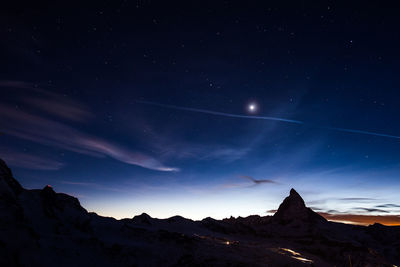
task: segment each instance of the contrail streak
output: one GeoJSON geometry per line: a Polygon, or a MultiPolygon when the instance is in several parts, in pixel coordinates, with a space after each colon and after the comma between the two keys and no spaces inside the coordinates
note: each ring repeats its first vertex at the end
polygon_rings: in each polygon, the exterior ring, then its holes
{"type": "Polygon", "coordinates": [[[162,107],[171,109],[187,111],[209,114],[213,115],[229,117],[236,118],[255,119],[262,120],[266,120],[279,121],[298,124],[303,124],[303,122],[302,121],[292,120],[282,118],[263,116],[254,116],[235,114],[220,112],[201,109],[192,108],[186,107],[182,107],[173,105],[169,105],[152,102],[147,101],[143,101],[137,100],[137,103],[149,105],[162,107]]]}
{"type": "Polygon", "coordinates": [[[213,115],[220,116],[235,118],[252,119],[265,120],[278,121],[296,124],[304,125],[308,125],[317,128],[330,130],[351,133],[367,135],[383,137],[389,138],[400,139],[400,136],[393,135],[368,131],[344,128],[333,127],[317,126],[302,121],[296,120],[292,120],[283,118],[264,116],[255,116],[227,113],[195,108],[177,106],[164,104],[153,102],[148,101],[136,100],[137,103],[161,107],[171,109],[187,111],[201,113],[213,115]]]}
{"type": "Polygon", "coordinates": [[[330,127],[320,127],[322,128],[330,130],[340,131],[342,132],[355,133],[367,135],[370,135],[384,137],[391,138],[400,139],[400,136],[391,135],[382,133],[378,133],[374,132],[359,130],[342,128],[330,127]]]}

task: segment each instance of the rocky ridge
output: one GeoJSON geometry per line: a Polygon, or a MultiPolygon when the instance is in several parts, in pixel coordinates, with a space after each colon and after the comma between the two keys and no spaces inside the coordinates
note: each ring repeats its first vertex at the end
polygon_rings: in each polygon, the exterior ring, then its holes
{"type": "Polygon", "coordinates": [[[391,266],[400,264],[400,228],[383,226],[378,224],[366,227],[329,222],[306,206],[303,199],[294,189],[290,190],[290,194],[282,203],[274,216],[252,216],[217,220],[209,218],[199,221],[194,221],[178,216],[163,220],[154,218],[144,214],[128,219],[118,220],[87,212],[80,204],[77,198],[61,193],[56,193],[49,185],[40,190],[28,190],[23,188],[14,177],[4,161],[0,160],[0,266],[185,266],[367,266],[391,266]]]}

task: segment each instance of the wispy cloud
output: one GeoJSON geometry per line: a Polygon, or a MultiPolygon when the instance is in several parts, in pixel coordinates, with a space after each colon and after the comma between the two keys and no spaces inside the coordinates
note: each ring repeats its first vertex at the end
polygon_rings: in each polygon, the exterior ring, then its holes
{"type": "Polygon", "coordinates": [[[347,198],[340,198],[336,200],[344,201],[361,202],[366,202],[375,201],[378,199],[372,198],[368,198],[354,197],[351,197],[347,198]]]}
{"type": "Polygon", "coordinates": [[[371,212],[387,213],[389,213],[389,211],[381,209],[373,208],[372,208],[356,207],[351,209],[358,210],[370,213],[371,212]]]}
{"type": "Polygon", "coordinates": [[[273,180],[269,179],[256,179],[250,176],[244,175],[242,175],[238,177],[248,180],[256,185],[265,184],[276,184],[277,182],[273,180]]]}
{"type": "Polygon", "coordinates": [[[350,214],[357,213],[355,214],[366,213],[375,213],[379,214],[386,213],[391,213],[391,211],[390,210],[386,210],[386,208],[390,208],[394,206],[388,205],[377,205],[373,207],[349,207],[349,204],[356,203],[364,203],[370,205],[374,202],[375,202],[379,199],[373,198],[355,197],[353,198],[330,198],[322,200],[312,201],[306,203],[313,204],[324,204],[326,201],[331,200],[335,201],[346,202],[345,209],[343,210],[324,209],[319,207],[313,208],[331,214],[350,214]]]}
{"type": "Polygon", "coordinates": [[[279,139],[270,135],[277,129],[277,123],[275,122],[260,125],[256,122],[254,122],[244,129],[238,130],[240,134],[228,136],[222,140],[215,142],[214,137],[200,135],[189,139],[184,135],[187,125],[179,125],[169,126],[167,130],[157,130],[147,123],[143,122],[140,129],[145,129],[146,134],[146,138],[152,138],[151,145],[153,151],[157,151],[157,154],[166,159],[172,158],[185,160],[208,161],[218,161],[218,163],[232,163],[245,158],[258,149],[259,145],[264,142],[267,136],[270,143],[274,139],[279,139]]]}
{"type": "Polygon", "coordinates": [[[57,170],[63,167],[65,164],[48,158],[38,156],[25,153],[17,152],[2,147],[0,153],[0,157],[3,159],[11,166],[19,167],[28,169],[45,170],[57,170]]]}
{"type": "Polygon", "coordinates": [[[244,157],[251,151],[251,147],[247,146],[241,147],[236,146],[236,147],[226,145],[218,144],[204,144],[189,142],[180,141],[178,142],[171,142],[171,138],[172,140],[178,139],[174,137],[166,138],[161,137],[152,143],[152,147],[161,157],[166,159],[170,158],[181,159],[193,159],[203,161],[216,160],[220,160],[221,162],[230,163],[240,159],[244,157]]]}
{"type": "Polygon", "coordinates": [[[162,171],[179,171],[178,168],[169,167],[165,166],[160,162],[154,158],[147,155],[141,153],[128,150],[122,148],[99,139],[87,137],[77,138],[79,144],[89,150],[103,154],[107,155],[123,162],[134,165],[137,165],[145,168],[162,171]]]}
{"type": "Polygon", "coordinates": [[[379,201],[380,200],[376,198],[358,197],[346,197],[344,198],[330,198],[318,199],[310,201],[307,201],[307,203],[313,205],[317,205],[324,204],[329,201],[337,201],[351,203],[367,203],[379,201]]]}
{"type": "Polygon", "coordinates": [[[214,150],[209,151],[209,152],[204,154],[200,159],[203,160],[207,160],[220,159],[227,162],[232,162],[240,159],[247,155],[250,150],[250,148],[246,147],[237,149],[225,147],[225,148],[221,147],[214,150]]]}
{"type": "Polygon", "coordinates": [[[229,189],[242,188],[249,187],[249,183],[225,183],[218,187],[219,188],[225,189],[229,189]]]}
{"type": "MultiPolygon", "coordinates": [[[[5,86],[17,88],[28,88],[32,91],[39,94],[45,98],[24,98],[24,101],[35,107],[34,112],[30,109],[23,109],[17,106],[13,107],[7,104],[0,103],[0,123],[4,128],[0,130],[5,134],[42,144],[57,147],[78,153],[99,157],[108,156],[125,163],[138,166],[149,169],[161,171],[178,171],[178,168],[167,166],[163,164],[154,157],[141,152],[126,148],[105,140],[99,137],[87,134],[59,121],[60,117],[72,120],[83,120],[90,117],[90,112],[84,107],[68,98],[64,98],[54,93],[35,88],[29,87],[28,83],[12,81],[0,82],[0,86],[5,86]],[[38,114],[37,110],[44,110],[58,117],[53,119],[38,114]]],[[[28,163],[26,155],[24,160],[28,163]]],[[[24,158],[20,155],[21,162],[24,158]]]]}
{"type": "Polygon", "coordinates": [[[35,85],[26,82],[18,81],[0,81],[0,86],[3,90],[16,92],[14,91],[18,90],[19,99],[12,99],[15,101],[25,106],[33,108],[37,111],[44,111],[48,115],[53,115],[58,117],[76,121],[85,121],[93,116],[89,109],[83,104],[76,100],[68,96],[47,90],[44,90],[35,85]]]}
{"type": "Polygon", "coordinates": [[[81,104],[68,98],[62,98],[58,96],[51,96],[53,97],[41,98],[37,97],[33,97],[25,98],[24,101],[25,102],[36,108],[44,111],[52,115],[54,115],[68,119],[78,121],[85,121],[93,116],[84,105],[81,104]]]}
{"type": "Polygon", "coordinates": [[[263,184],[280,184],[274,180],[268,179],[256,179],[250,176],[245,175],[241,175],[235,178],[240,178],[243,180],[247,180],[247,182],[237,183],[239,182],[232,181],[218,186],[218,188],[227,189],[247,188],[250,188],[259,186],[263,184]]]}
{"type": "Polygon", "coordinates": [[[375,207],[380,208],[400,208],[400,205],[394,204],[388,203],[390,204],[383,204],[375,206],[375,207]]]}
{"type": "Polygon", "coordinates": [[[62,123],[58,122],[42,117],[26,113],[26,112],[4,105],[0,105],[0,113],[4,115],[0,117],[0,124],[9,126],[3,130],[4,133],[35,142],[58,147],[75,152],[89,155],[108,156],[131,165],[135,165],[150,169],[162,171],[178,171],[178,168],[169,167],[164,165],[154,158],[145,154],[123,148],[96,137],[88,135],[62,123]]]}

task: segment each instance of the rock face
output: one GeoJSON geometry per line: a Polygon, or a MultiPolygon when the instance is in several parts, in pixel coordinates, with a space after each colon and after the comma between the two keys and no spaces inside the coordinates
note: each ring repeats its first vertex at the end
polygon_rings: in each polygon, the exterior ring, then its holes
{"type": "Polygon", "coordinates": [[[352,266],[391,266],[400,264],[400,228],[379,226],[364,227],[328,222],[305,206],[304,201],[293,188],[289,196],[285,199],[274,216],[251,216],[218,220],[207,218],[201,221],[194,221],[177,216],[162,220],[153,218],[146,214],[127,219],[118,220],[87,212],[74,197],[54,191],[53,187],[47,186],[40,190],[26,190],[13,177],[10,169],[0,159],[0,266],[349,266],[349,259],[352,266]]]}
{"type": "Polygon", "coordinates": [[[308,223],[325,222],[326,220],[321,216],[313,211],[305,205],[304,201],[300,195],[293,189],[290,190],[290,196],[286,197],[279,207],[277,211],[273,216],[272,221],[282,224],[287,224],[293,222],[300,221],[304,223],[308,223]]]}
{"type": "Polygon", "coordinates": [[[0,196],[6,194],[9,196],[15,196],[22,192],[23,188],[13,176],[11,171],[6,164],[1,158],[0,161],[0,196]]]}

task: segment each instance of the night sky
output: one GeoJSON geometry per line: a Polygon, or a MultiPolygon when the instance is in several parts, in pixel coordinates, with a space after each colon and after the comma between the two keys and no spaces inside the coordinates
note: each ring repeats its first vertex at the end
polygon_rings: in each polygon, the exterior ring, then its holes
{"type": "Polygon", "coordinates": [[[84,207],[99,214],[118,218],[129,217],[145,212],[154,217],[165,218],[178,214],[190,218],[245,216],[252,214],[267,215],[268,211],[276,208],[292,187],[304,197],[308,205],[318,211],[337,215],[392,216],[400,214],[400,125],[399,20],[396,8],[372,1],[340,5],[335,1],[299,1],[275,3],[264,1],[94,1],[89,4],[61,2],[15,4],[0,10],[0,156],[10,165],[16,177],[25,188],[42,188],[48,183],[58,192],[64,192],[78,197],[84,207]]]}

